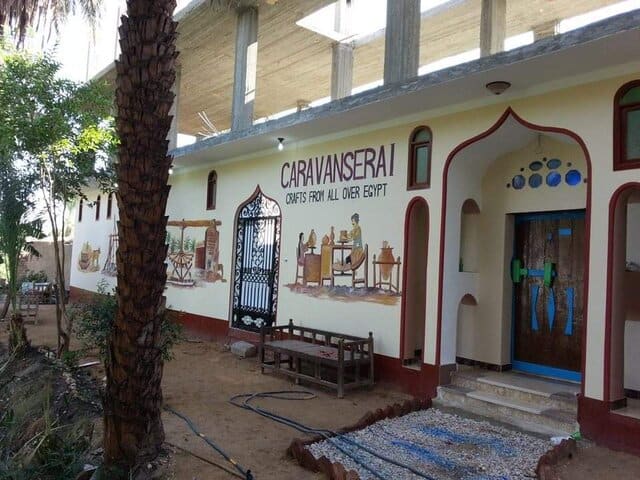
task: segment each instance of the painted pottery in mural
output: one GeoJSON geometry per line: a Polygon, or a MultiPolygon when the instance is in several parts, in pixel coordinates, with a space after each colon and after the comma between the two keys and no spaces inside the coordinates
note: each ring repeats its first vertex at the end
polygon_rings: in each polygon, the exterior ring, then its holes
{"type": "Polygon", "coordinates": [[[93,249],[89,243],[85,242],[80,253],[78,261],[78,267],[79,271],[84,272],[95,272],[100,269],[99,265],[99,261],[101,250],[99,249],[93,249]]]}
{"type": "Polygon", "coordinates": [[[382,280],[388,280],[391,274],[394,264],[393,248],[389,246],[387,241],[383,241],[379,256],[378,257],[378,261],[381,265],[380,269],[382,280]]]}

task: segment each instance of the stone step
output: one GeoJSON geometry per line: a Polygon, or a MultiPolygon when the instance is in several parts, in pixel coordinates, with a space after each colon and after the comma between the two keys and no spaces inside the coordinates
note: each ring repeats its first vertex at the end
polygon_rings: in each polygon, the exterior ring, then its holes
{"type": "Polygon", "coordinates": [[[514,401],[534,404],[545,409],[554,409],[568,411],[577,414],[577,397],[575,393],[577,386],[557,381],[521,376],[514,374],[510,376],[497,376],[486,375],[477,371],[462,370],[452,373],[451,379],[453,385],[483,392],[514,401]]]}
{"type": "Polygon", "coordinates": [[[551,408],[535,403],[504,397],[487,392],[454,385],[438,386],[438,397],[433,401],[437,405],[457,408],[468,411],[474,414],[494,419],[517,427],[526,430],[549,436],[566,435],[575,432],[578,428],[575,413],[566,410],[551,408]]]}

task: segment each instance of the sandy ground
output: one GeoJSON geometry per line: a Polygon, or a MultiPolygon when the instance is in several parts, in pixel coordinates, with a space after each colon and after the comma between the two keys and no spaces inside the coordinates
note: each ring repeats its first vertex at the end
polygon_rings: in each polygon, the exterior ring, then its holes
{"type": "MultiPolygon", "coordinates": [[[[233,394],[298,388],[287,380],[267,374],[262,375],[255,359],[237,359],[219,343],[186,341],[175,347],[176,359],[166,364],[163,380],[163,393],[167,404],[191,418],[203,433],[215,441],[243,466],[251,469],[259,480],[290,480],[321,479],[321,475],[308,472],[286,457],[286,450],[292,439],[303,435],[291,429],[229,404],[228,400],[233,394]]],[[[332,393],[314,389],[317,398],[305,401],[292,401],[260,400],[260,406],[292,417],[309,425],[327,428],[336,428],[354,423],[367,411],[407,399],[405,395],[379,385],[370,391],[364,390],[350,392],[341,401],[332,393]]],[[[580,447],[578,457],[560,468],[561,479],[568,480],[640,478],[640,458],[594,446],[580,447]]],[[[187,427],[183,421],[165,411],[163,418],[167,441],[190,450],[199,455],[221,463],[226,463],[187,427]]],[[[213,480],[234,478],[227,473],[187,454],[178,452],[175,457],[174,478],[180,480],[213,480]]],[[[41,306],[38,325],[27,324],[28,335],[33,345],[56,346],[54,306],[41,306]]],[[[7,341],[2,327],[0,341],[7,341]]]]}

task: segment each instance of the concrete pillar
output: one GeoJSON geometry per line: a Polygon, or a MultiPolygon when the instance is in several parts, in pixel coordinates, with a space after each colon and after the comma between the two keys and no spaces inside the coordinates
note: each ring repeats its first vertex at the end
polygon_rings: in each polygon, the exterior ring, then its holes
{"type": "Polygon", "coordinates": [[[237,17],[237,25],[233,95],[232,112],[232,130],[241,130],[252,127],[255,97],[258,46],[257,42],[258,30],[258,9],[254,7],[243,7],[238,10],[237,17]]]}
{"type": "Polygon", "coordinates": [[[169,113],[173,116],[168,136],[169,144],[169,150],[177,149],[178,129],[178,124],[179,102],[180,95],[181,73],[181,66],[176,64],[176,78],[172,90],[175,96],[172,106],[169,113]]]}
{"type": "Polygon", "coordinates": [[[482,0],[481,11],[480,38],[480,53],[481,57],[488,56],[503,51],[506,31],[506,0],[482,0]]]}
{"type": "Polygon", "coordinates": [[[353,79],[353,67],[354,49],[351,43],[345,44],[337,42],[332,46],[332,66],[331,89],[331,99],[333,100],[349,96],[351,94],[353,79]]]}
{"type": "MultiPolygon", "coordinates": [[[[354,47],[352,42],[347,43],[335,42],[332,47],[332,66],[331,89],[331,99],[333,100],[345,97],[351,95],[353,76],[353,67],[354,47]]],[[[349,36],[351,32],[352,20],[352,9],[354,0],[339,0],[336,4],[334,29],[345,37],[349,36]]]]}
{"type": "Polygon", "coordinates": [[[420,0],[394,0],[387,2],[387,13],[385,37],[384,80],[385,84],[401,81],[417,76],[419,64],[420,26],[421,19],[420,0]]]}
{"type": "Polygon", "coordinates": [[[534,26],[532,28],[534,35],[534,41],[537,41],[543,38],[555,35],[559,21],[558,19],[553,19],[534,26]]]}

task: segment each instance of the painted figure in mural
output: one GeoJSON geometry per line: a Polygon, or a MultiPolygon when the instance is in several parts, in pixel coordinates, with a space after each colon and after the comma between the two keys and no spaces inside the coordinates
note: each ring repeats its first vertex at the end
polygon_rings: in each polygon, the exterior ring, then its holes
{"type": "Polygon", "coordinates": [[[363,253],[362,233],[361,228],[359,224],[359,213],[354,213],[351,217],[352,229],[347,235],[348,240],[352,240],[352,247],[351,254],[346,258],[345,263],[350,264],[357,261],[363,253]]]}
{"type": "Polygon", "coordinates": [[[307,246],[303,238],[305,233],[301,232],[299,234],[299,239],[296,253],[297,257],[297,262],[299,266],[303,266],[304,264],[304,257],[307,250],[307,246]]]}

